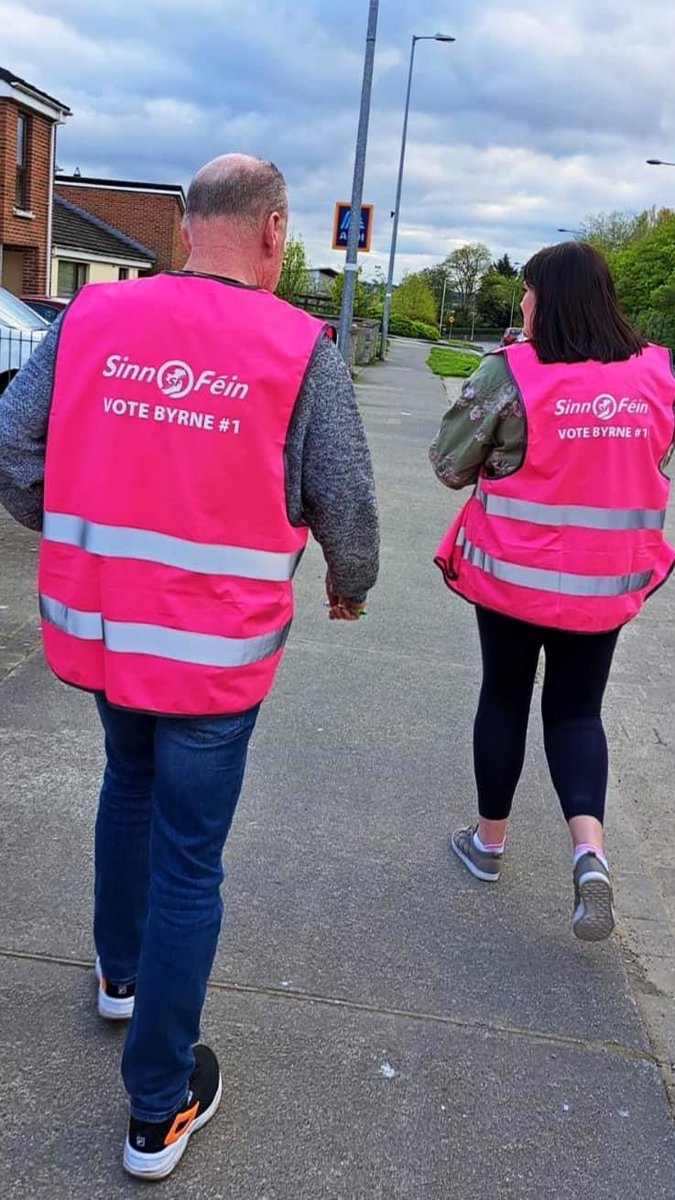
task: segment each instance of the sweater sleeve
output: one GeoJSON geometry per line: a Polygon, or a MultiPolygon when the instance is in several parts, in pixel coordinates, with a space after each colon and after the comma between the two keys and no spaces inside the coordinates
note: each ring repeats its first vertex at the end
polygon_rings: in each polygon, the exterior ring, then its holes
{"type": "Polygon", "coordinates": [[[463,385],[459,396],[444,415],[440,429],[429,451],[429,458],[438,480],[449,488],[459,489],[475,482],[482,467],[488,476],[505,477],[520,468],[525,450],[526,432],[524,412],[519,392],[502,355],[486,355],[474,373],[463,385]]]}
{"type": "Polygon", "coordinates": [[[17,521],[31,529],[39,531],[42,527],[44,465],[47,431],[51,401],[60,317],[50,328],[27,362],[14,378],[0,398],[0,502],[17,521]]]}
{"type": "Polygon", "coordinates": [[[371,458],[349,373],[340,354],[328,339],[321,338],[314,351],[292,417],[286,447],[286,494],[289,519],[293,525],[307,524],[322,548],[333,590],[346,599],[362,602],[377,580],[379,555],[379,525],[371,458]]]}

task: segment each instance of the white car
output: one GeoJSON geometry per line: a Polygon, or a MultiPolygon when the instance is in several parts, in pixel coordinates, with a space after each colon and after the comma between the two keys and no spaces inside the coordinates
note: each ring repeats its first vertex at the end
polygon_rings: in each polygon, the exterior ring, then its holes
{"type": "Polygon", "coordinates": [[[3,392],[12,378],[28,359],[49,328],[49,324],[34,311],[6,289],[0,287],[0,393],[3,392]]]}

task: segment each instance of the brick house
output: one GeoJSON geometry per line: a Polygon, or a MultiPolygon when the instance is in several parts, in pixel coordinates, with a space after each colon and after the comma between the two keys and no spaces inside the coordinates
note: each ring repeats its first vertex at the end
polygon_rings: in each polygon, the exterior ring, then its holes
{"type": "Polygon", "coordinates": [[[139,243],[108,223],[57,195],[54,200],[51,296],[69,300],[83,284],[98,282],[113,282],[137,278],[139,273],[150,273],[156,264],[153,251],[139,243]]]}
{"type": "Polygon", "coordinates": [[[180,269],[184,266],[186,255],[181,241],[180,228],[185,209],[185,195],[181,186],[175,185],[116,180],[105,180],[58,173],[55,177],[55,194],[82,209],[87,211],[153,252],[155,259],[154,270],[180,269]]]}
{"type": "Polygon", "coordinates": [[[53,198],[52,182],[57,127],[71,115],[70,109],[63,103],[23,80],[7,69],[0,67],[0,283],[14,293],[48,293],[50,289],[53,198]]]}

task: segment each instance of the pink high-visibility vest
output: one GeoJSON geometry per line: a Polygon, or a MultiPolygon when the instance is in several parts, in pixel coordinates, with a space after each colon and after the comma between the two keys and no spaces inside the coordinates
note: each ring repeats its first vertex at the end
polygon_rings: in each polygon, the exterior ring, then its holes
{"type": "Polygon", "coordinates": [[[166,274],[141,281],[85,287],[67,311],[59,337],[47,445],[39,586],[44,650],[51,669],[66,683],[104,694],[113,705],[160,714],[205,715],[240,712],[260,702],[270,689],[291,624],[293,612],[292,578],[309,533],[290,524],[286,509],[284,451],[293,408],[323,324],[268,293],[210,277],[166,274]]]}
{"type": "Polygon", "coordinates": [[[614,629],[637,615],[647,597],[665,580],[675,564],[675,552],[662,535],[670,485],[660,466],[674,439],[675,380],[668,349],[653,345],[626,361],[613,363],[541,364],[529,342],[503,350],[524,404],[528,443],[521,468],[504,479],[492,478],[483,470],[475,489],[439,545],[435,559],[449,587],[474,604],[532,623],[574,631],[593,632],[614,629]]]}

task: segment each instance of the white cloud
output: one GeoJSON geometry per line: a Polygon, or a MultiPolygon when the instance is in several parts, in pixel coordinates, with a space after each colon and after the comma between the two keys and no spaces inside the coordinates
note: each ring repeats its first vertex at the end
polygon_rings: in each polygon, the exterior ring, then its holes
{"type": "MultiPolygon", "coordinates": [[[[365,195],[376,207],[374,250],[366,261],[366,271],[387,262],[411,35],[445,29],[458,37],[454,46],[423,42],[417,48],[399,239],[399,270],[427,265],[464,240],[484,240],[496,255],[506,250],[520,261],[545,241],[557,239],[557,226],[576,227],[593,210],[675,204],[675,173],[644,166],[646,157],[675,158],[675,101],[671,86],[675,8],[662,0],[560,0],[554,5],[523,4],[522,0],[456,0],[450,12],[446,0],[401,0],[381,5],[365,195]]],[[[0,0],[1,63],[70,104],[75,114],[59,136],[58,161],[66,169],[79,165],[83,172],[187,183],[193,170],[212,155],[235,147],[273,158],[286,173],[290,187],[295,231],[303,234],[314,263],[340,263],[342,256],[330,250],[333,201],[350,196],[367,11],[364,0],[345,0],[331,7],[322,0],[190,0],[99,1],[60,0],[56,16],[51,0],[0,0]]]]}

